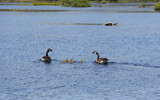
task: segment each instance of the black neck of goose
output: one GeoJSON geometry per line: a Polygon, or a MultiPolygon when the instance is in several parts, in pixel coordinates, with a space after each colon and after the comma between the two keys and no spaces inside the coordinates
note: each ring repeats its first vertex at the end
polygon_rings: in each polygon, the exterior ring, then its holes
{"type": "Polygon", "coordinates": [[[47,49],[46,56],[48,56],[49,49],[48,51],[47,49]]]}
{"type": "Polygon", "coordinates": [[[99,54],[97,52],[97,61],[99,58],[99,54]]]}

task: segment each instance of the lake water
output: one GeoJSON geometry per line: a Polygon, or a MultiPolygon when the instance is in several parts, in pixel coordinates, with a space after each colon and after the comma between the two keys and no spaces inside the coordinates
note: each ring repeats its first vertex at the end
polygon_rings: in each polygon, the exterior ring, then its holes
{"type": "Polygon", "coordinates": [[[149,6],[148,8],[138,8],[138,6],[126,6],[126,5],[98,7],[84,8],[58,7],[50,6],[28,6],[6,5],[0,5],[0,9],[24,9],[53,10],[55,11],[32,12],[0,11],[0,62],[0,100],[160,100],[160,27],[160,13],[153,11],[153,6],[149,6]],[[95,63],[96,55],[92,54],[93,50],[99,52],[100,57],[106,57],[110,60],[108,65],[100,65],[95,63]],[[51,48],[54,52],[49,52],[49,56],[54,60],[49,64],[44,63],[39,60],[45,55],[47,48],[51,48]],[[61,62],[67,58],[76,61],[72,64],[66,63],[64,64],[61,62]],[[103,26],[103,23],[112,22],[119,23],[115,26],[103,26]],[[85,63],[78,63],[82,58],[85,63]]]}

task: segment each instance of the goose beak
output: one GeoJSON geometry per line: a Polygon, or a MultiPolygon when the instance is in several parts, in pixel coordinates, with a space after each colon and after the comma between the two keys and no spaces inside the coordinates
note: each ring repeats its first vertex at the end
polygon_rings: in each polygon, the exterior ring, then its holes
{"type": "Polygon", "coordinates": [[[91,52],[94,54],[96,54],[96,52],[91,52]]]}

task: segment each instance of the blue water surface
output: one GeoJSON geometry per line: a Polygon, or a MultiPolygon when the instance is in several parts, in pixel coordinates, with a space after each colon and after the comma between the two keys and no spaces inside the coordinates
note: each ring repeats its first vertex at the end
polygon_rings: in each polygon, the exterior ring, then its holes
{"type": "MultiPolygon", "coordinates": [[[[135,12],[120,13],[116,7],[127,10],[124,6],[114,6],[108,8],[112,10],[110,12],[106,11],[107,7],[97,8],[96,7],[88,8],[73,8],[57,7],[64,10],[68,9],[71,11],[47,12],[22,12],[0,11],[0,62],[0,100],[119,100],[156,100],[160,99],[160,86],[159,88],[160,80],[160,31],[160,14],[155,12],[152,7],[144,9],[146,13],[140,13],[139,10],[134,10],[135,12]],[[93,50],[99,52],[100,57],[106,57],[110,60],[108,65],[100,65],[95,63],[96,55],[92,54],[93,50]],[[47,48],[51,48],[54,52],[49,52],[49,56],[54,60],[49,64],[44,63],[39,60],[45,55],[47,48]],[[115,26],[104,26],[103,23],[112,22],[119,23],[115,26]],[[70,64],[61,62],[66,59],[73,59],[74,63],[70,64]],[[83,58],[84,63],[78,62],[83,58]],[[116,8],[118,12],[115,12],[116,8]],[[78,11],[74,10],[78,9],[78,11]],[[149,12],[146,11],[153,11],[149,12]]],[[[4,6],[5,7],[10,10],[10,6],[4,6]]],[[[137,7],[137,9],[142,9],[137,7]]]]}

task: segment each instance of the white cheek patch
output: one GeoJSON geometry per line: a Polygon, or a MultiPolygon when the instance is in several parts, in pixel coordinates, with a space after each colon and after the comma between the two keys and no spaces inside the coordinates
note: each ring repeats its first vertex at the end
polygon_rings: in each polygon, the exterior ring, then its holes
{"type": "Polygon", "coordinates": [[[40,59],[43,61],[44,61],[44,58],[40,59]]]}
{"type": "Polygon", "coordinates": [[[103,63],[105,61],[100,61],[100,63],[103,63]]]}

